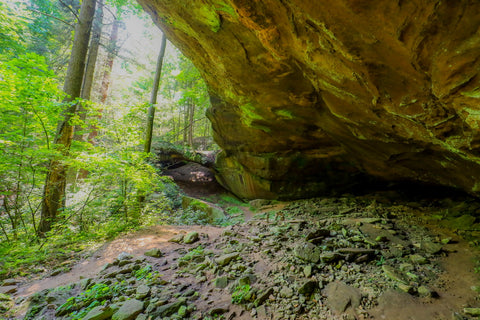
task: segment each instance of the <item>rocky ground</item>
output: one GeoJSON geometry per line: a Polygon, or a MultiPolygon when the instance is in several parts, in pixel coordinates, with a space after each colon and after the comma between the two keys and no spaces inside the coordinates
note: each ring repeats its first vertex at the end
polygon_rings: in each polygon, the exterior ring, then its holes
{"type": "Polygon", "coordinates": [[[142,250],[129,250],[128,241],[148,236],[148,231],[122,240],[126,249],[101,267],[92,267],[80,275],[82,279],[71,284],[49,289],[37,285],[36,293],[29,295],[34,284],[18,284],[14,279],[4,283],[3,292],[17,292],[10,295],[1,294],[2,308],[15,307],[18,312],[5,318],[44,319],[281,319],[455,319],[475,319],[480,313],[480,304],[477,248],[480,228],[475,222],[480,207],[478,203],[445,199],[441,201],[399,202],[387,193],[358,197],[347,196],[276,203],[263,200],[252,201],[249,208],[240,209],[257,212],[249,221],[225,227],[170,227],[169,241],[153,241],[142,250]]]}

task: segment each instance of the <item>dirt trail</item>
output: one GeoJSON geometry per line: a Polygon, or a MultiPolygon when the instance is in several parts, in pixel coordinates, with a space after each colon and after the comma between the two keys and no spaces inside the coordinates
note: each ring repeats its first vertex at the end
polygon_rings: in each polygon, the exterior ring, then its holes
{"type": "Polygon", "coordinates": [[[207,226],[154,226],[128,235],[112,241],[105,244],[101,247],[89,258],[81,260],[68,272],[54,276],[47,277],[43,279],[28,283],[19,286],[15,296],[20,297],[24,297],[43,290],[78,282],[82,279],[96,276],[105,264],[113,262],[118,257],[120,253],[125,252],[137,256],[142,256],[145,251],[154,248],[159,248],[164,252],[168,252],[179,247],[175,244],[167,241],[178,234],[185,234],[193,230],[206,234],[211,238],[216,238],[221,233],[222,228],[207,226]]]}

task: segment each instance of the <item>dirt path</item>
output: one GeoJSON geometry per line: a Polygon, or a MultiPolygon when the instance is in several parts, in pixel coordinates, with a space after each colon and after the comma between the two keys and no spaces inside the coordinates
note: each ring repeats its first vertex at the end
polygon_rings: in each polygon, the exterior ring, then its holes
{"type": "Polygon", "coordinates": [[[69,272],[49,277],[19,286],[15,297],[24,297],[43,290],[78,282],[82,279],[96,276],[101,270],[105,264],[113,262],[123,251],[134,256],[142,256],[145,251],[154,248],[159,248],[167,254],[178,247],[176,243],[168,242],[168,240],[179,234],[185,234],[193,230],[206,235],[213,240],[222,232],[222,228],[207,226],[154,226],[128,235],[107,243],[97,250],[90,258],[79,261],[69,272]]]}

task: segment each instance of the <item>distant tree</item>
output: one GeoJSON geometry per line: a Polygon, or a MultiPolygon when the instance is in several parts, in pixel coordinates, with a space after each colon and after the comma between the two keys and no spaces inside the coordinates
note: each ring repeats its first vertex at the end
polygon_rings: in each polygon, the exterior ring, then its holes
{"type": "Polygon", "coordinates": [[[157,98],[161,76],[164,57],[165,55],[166,41],[166,37],[163,33],[160,51],[158,57],[155,75],[150,99],[149,104],[147,120],[146,133],[144,148],[144,153],[149,153],[151,149],[153,128],[154,123],[155,109],[155,105],[157,102],[157,98]]]}

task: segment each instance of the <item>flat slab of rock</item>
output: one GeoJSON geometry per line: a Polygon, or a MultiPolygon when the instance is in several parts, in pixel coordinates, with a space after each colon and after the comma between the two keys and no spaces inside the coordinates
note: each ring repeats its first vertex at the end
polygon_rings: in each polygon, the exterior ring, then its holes
{"type": "Polygon", "coordinates": [[[149,250],[144,253],[145,256],[153,257],[157,258],[162,257],[163,254],[162,254],[161,250],[157,248],[154,248],[149,250]]]}
{"type": "Polygon", "coordinates": [[[11,294],[16,292],[17,290],[17,286],[13,285],[9,285],[11,286],[4,286],[0,287],[0,293],[7,294],[11,294]]]}
{"type": "Polygon", "coordinates": [[[109,306],[97,306],[88,312],[86,316],[82,319],[85,320],[102,320],[109,319],[112,317],[113,313],[113,309],[109,306]]]}
{"type": "Polygon", "coordinates": [[[332,282],[325,287],[324,291],[327,296],[327,303],[331,309],[340,314],[346,311],[348,307],[357,308],[360,304],[361,294],[359,290],[344,283],[340,282],[332,282]]]}
{"type": "Polygon", "coordinates": [[[239,253],[229,253],[231,254],[226,254],[219,257],[215,259],[215,261],[218,265],[223,266],[227,265],[228,264],[233,260],[239,257],[239,253]]]}
{"type": "Polygon", "coordinates": [[[113,320],[132,320],[143,311],[144,303],[141,301],[135,299],[131,299],[124,302],[122,306],[113,314],[112,319],[113,320]]]}

